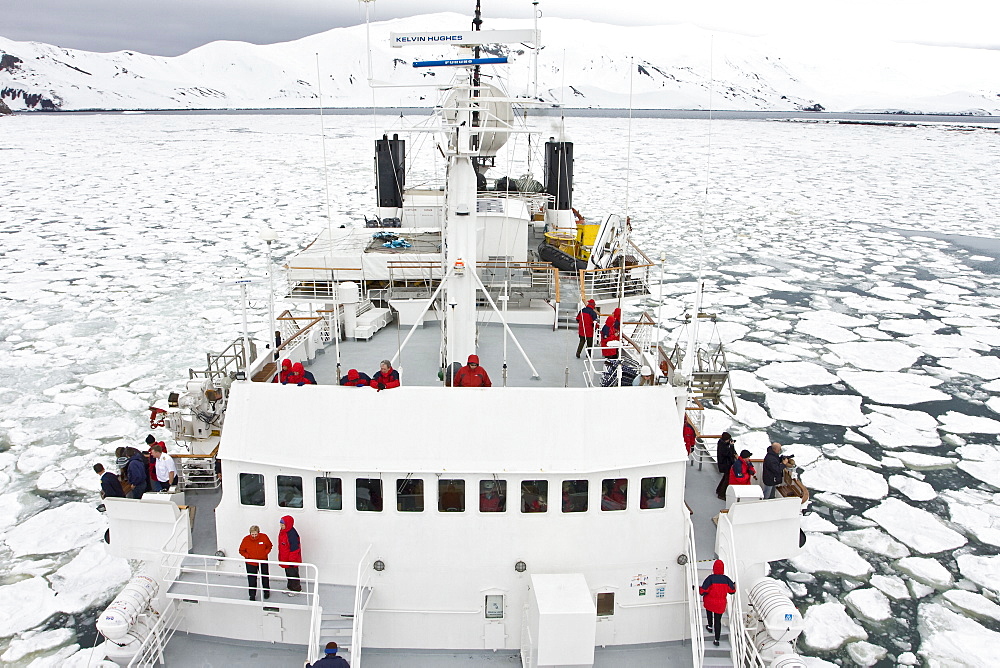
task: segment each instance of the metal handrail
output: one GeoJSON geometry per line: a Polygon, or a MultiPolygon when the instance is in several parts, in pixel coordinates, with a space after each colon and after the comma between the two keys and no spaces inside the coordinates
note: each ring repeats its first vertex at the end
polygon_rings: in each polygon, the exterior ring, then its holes
{"type": "Polygon", "coordinates": [[[128,664],[126,668],[149,668],[158,663],[161,664],[165,663],[163,653],[166,646],[176,631],[183,614],[181,607],[177,605],[174,599],[170,599],[155,623],[141,643],[136,653],[128,664]]]}
{"type": "MultiPolygon", "coordinates": [[[[730,628],[731,655],[735,666],[743,668],[765,668],[765,664],[757,649],[753,643],[748,630],[745,625],[741,591],[737,579],[733,577],[735,592],[729,614],[730,628]]],[[[730,549],[730,562],[734,577],[738,570],[737,563],[735,538],[732,522],[726,518],[730,549]]]]}
{"type": "Polygon", "coordinates": [[[693,523],[689,513],[684,513],[686,526],[686,544],[685,553],[688,559],[685,569],[687,583],[689,594],[689,623],[692,642],[692,668],[700,668],[703,664],[705,641],[704,636],[701,632],[701,597],[697,594],[699,586],[697,568],[697,560],[696,547],[693,523]]]}
{"type": "Polygon", "coordinates": [[[371,572],[366,570],[365,566],[372,550],[372,546],[370,543],[358,563],[355,594],[354,613],[352,622],[351,659],[355,668],[361,668],[363,624],[364,611],[367,606],[368,600],[364,593],[372,578],[371,572]]]}

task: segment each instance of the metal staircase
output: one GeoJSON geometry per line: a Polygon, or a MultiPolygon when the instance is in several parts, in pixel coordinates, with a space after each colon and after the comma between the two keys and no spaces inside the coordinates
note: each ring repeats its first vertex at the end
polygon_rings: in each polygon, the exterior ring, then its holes
{"type": "Polygon", "coordinates": [[[732,646],[729,637],[728,624],[723,622],[723,628],[720,638],[720,646],[713,646],[714,636],[714,632],[708,632],[706,627],[702,627],[705,634],[705,648],[702,666],[707,667],[730,667],[734,666],[732,658],[732,646]]]}

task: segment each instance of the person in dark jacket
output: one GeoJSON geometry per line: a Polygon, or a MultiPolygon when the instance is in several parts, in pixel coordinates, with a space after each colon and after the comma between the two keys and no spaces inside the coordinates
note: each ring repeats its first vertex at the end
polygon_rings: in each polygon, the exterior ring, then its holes
{"type": "Polygon", "coordinates": [[[479,359],[476,354],[469,355],[467,365],[462,367],[455,375],[453,386],[458,387],[491,387],[491,381],[486,371],[479,364],[479,359]]]}
{"type": "Polygon", "coordinates": [[[721,626],[721,619],[727,608],[727,596],[736,593],[734,582],[724,574],[724,564],[722,560],[716,560],[713,567],[713,574],[706,578],[699,589],[699,593],[703,598],[703,604],[707,614],[708,623],[706,627],[709,632],[714,632],[714,639],[713,643],[716,647],[720,644],[721,626]]]}
{"type": "Polygon", "coordinates": [[[127,480],[132,486],[132,490],[127,494],[127,498],[141,499],[143,495],[148,489],[149,464],[142,453],[132,448],[128,448],[132,453],[127,462],[125,467],[127,480]]]}
{"type": "Polygon", "coordinates": [[[726,491],[729,485],[729,477],[730,469],[737,456],[737,452],[735,448],[735,441],[729,432],[724,432],[717,442],[717,460],[718,470],[723,475],[716,491],[719,499],[725,500],[726,496],[726,491]]]}
{"type": "Polygon", "coordinates": [[[311,664],[307,664],[307,668],[349,668],[349,663],[341,657],[337,656],[338,647],[337,643],[332,641],[326,644],[324,657],[315,663],[311,664]]]}
{"type": "Polygon", "coordinates": [[[400,386],[400,379],[398,371],[393,369],[389,360],[382,360],[380,364],[380,370],[373,375],[371,385],[379,391],[386,389],[392,389],[400,386]]]}
{"type": "Polygon", "coordinates": [[[346,375],[340,379],[340,386],[363,387],[369,387],[372,379],[366,374],[358,372],[356,369],[350,369],[346,375]]]}
{"type": "Polygon", "coordinates": [[[739,457],[734,461],[729,473],[729,485],[747,485],[751,484],[751,478],[757,474],[754,465],[750,462],[751,452],[748,450],[743,450],[739,453],[739,457]]]}
{"type": "Polygon", "coordinates": [[[773,442],[764,457],[762,479],[764,494],[764,499],[773,499],[775,493],[776,487],[782,483],[785,467],[783,459],[781,456],[782,447],[778,442],[773,442]]]}
{"type": "Polygon", "coordinates": [[[280,520],[280,529],[278,539],[278,559],[285,572],[287,583],[288,595],[293,596],[302,591],[301,583],[299,579],[299,568],[298,564],[302,562],[301,545],[298,532],[294,528],[294,521],[292,517],[285,515],[280,520]]]}
{"type": "Polygon", "coordinates": [[[111,472],[105,470],[102,464],[98,463],[93,466],[94,471],[100,476],[101,486],[101,499],[110,497],[117,498],[125,498],[125,493],[117,476],[111,472]]]}
{"type": "Polygon", "coordinates": [[[599,321],[599,316],[596,311],[596,300],[590,299],[585,307],[577,314],[576,319],[578,326],[579,343],[576,353],[576,358],[580,358],[581,354],[585,345],[588,349],[593,347],[593,341],[596,325],[599,321]]]}

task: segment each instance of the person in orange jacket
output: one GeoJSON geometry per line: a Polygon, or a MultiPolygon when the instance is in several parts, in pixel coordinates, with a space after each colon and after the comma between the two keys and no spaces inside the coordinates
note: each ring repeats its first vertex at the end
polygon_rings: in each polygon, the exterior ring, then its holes
{"type": "Polygon", "coordinates": [[[453,387],[491,387],[492,383],[485,369],[479,366],[479,359],[477,355],[473,354],[468,356],[468,362],[466,366],[461,367],[455,375],[453,383],[453,387]]]}
{"type": "Polygon", "coordinates": [[[263,592],[263,599],[270,599],[269,564],[258,562],[267,561],[273,546],[268,536],[260,532],[259,526],[254,525],[249,528],[249,535],[244,537],[239,548],[239,552],[246,560],[246,566],[249,589],[249,600],[256,601],[258,571],[260,573],[263,592]]]}

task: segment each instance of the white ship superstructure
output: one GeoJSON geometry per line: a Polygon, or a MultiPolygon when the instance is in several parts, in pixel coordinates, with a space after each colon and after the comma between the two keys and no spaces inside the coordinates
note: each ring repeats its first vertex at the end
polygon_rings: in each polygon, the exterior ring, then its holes
{"type": "Polygon", "coordinates": [[[534,139],[546,152],[542,178],[498,175],[496,156],[513,134],[531,134],[511,105],[520,100],[485,80],[481,45],[512,41],[538,47],[538,31],[476,31],[395,35],[398,44],[463,44],[456,82],[445,91],[431,133],[447,165],[444,183],[407,187],[405,142],[390,130],[376,140],[377,213],[365,227],[327,225],[313,243],[286,263],[287,289],[276,326],[283,334],[279,348],[237,340],[153,414],[190,453],[181,457],[181,492],[107,501],[114,554],[143,561],[142,570],[97,624],[106,639],[100,650],[123,665],[225,665],[241,660],[252,646],[256,665],[296,665],[319,658],[323,644],[336,640],[354,665],[472,665],[500,658],[525,665],[680,665],[801,666],[792,645],[802,623],[792,605],[767,586],[767,562],[792,556],[799,547],[800,498],[760,499],[760,487],[732,488],[724,512],[711,490],[719,477],[706,454],[713,447],[706,433],[689,454],[682,435],[685,418],[698,425],[703,402],[725,403],[728,376],[722,349],[699,349],[700,301],[688,320],[693,333],[685,350],[661,343],[659,323],[642,310],[656,266],[630,241],[628,217],[610,216],[592,230],[572,206],[572,144],[557,137],[534,139]],[[271,597],[249,600],[246,574],[236,549],[251,524],[276,537],[279,518],[288,515],[302,538],[302,594],[287,597],[276,552],[270,564],[271,597]],[[712,551],[725,560],[740,589],[727,620],[731,643],[706,653],[698,585],[712,551]],[[599,345],[577,360],[574,314],[591,297],[603,312],[626,308],[622,359],[606,365],[599,345]],[[401,372],[402,387],[384,390],[339,386],[349,367],[371,372],[386,358],[401,372]],[[493,387],[451,388],[452,370],[475,353],[493,378],[493,387]],[[272,382],[280,357],[307,364],[320,384],[299,387],[272,382]],[[585,264],[563,272],[538,258],[534,246],[543,236],[574,262],[584,255],[585,264]],[[651,386],[624,387],[641,365],[652,370],[651,386]]]}

